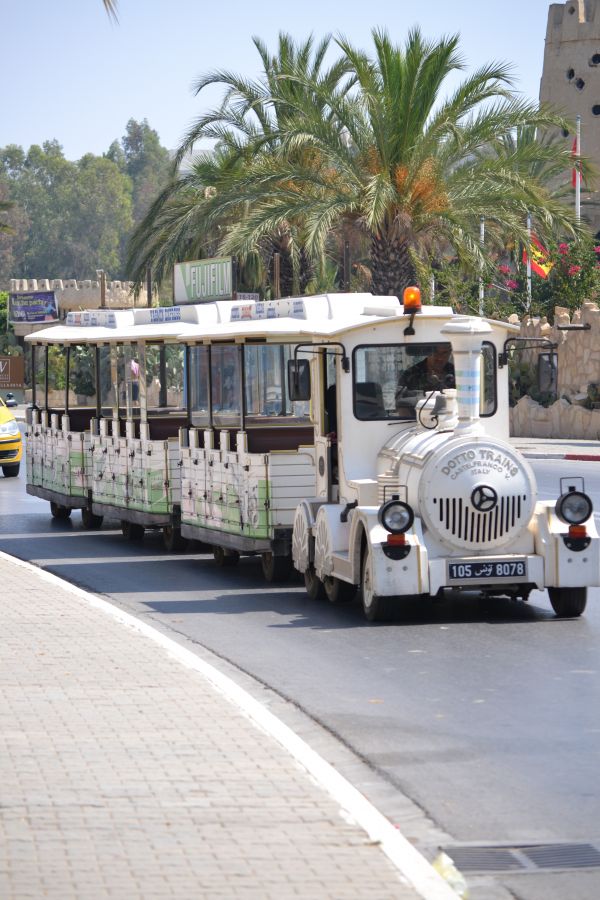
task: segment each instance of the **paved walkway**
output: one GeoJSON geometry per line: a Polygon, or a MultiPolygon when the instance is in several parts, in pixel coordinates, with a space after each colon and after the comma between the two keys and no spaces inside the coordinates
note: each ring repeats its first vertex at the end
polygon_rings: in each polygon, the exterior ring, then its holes
{"type": "Polygon", "coordinates": [[[562,459],[589,462],[595,462],[600,461],[600,441],[577,439],[559,439],[524,437],[511,437],[511,443],[521,451],[523,455],[530,458],[553,459],[562,459]]]}
{"type": "Polygon", "coordinates": [[[336,898],[413,900],[418,897],[441,898],[455,896],[421,858],[429,888],[416,890],[365,831],[343,815],[340,806],[278,742],[206,679],[142,631],[111,614],[105,601],[92,599],[50,576],[0,554],[1,651],[0,656],[0,897],[4,900],[28,898],[123,898],[245,898],[336,898]]]}

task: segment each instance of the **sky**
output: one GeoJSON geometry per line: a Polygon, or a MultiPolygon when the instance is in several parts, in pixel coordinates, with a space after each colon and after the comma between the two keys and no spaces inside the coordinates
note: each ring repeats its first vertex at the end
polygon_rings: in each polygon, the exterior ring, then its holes
{"type": "Polygon", "coordinates": [[[273,52],[279,31],[289,32],[298,42],[313,34],[318,39],[329,33],[346,37],[356,46],[370,51],[372,28],[385,28],[394,42],[402,43],[411,27],[418,24],[426,38],[437,39],[446,34],[460,33],[460,48],[468,71],[494,59],[512,64],[518,90],[531,100],[538,100],[549,0],[438,0],[416,3],[399,0],[302,0],[299,4],[272,0],[213,2],[202,0],[118,0],[119,23],[112,23],[99,0],[3,0],[0,15],[2,42],[0,94],[0,147],[15,143],[25,148],[54,138],[62,145],[66,158],[74,160],[89,152],[100,155],[123,136],[128,119],[147,119],[165,147],[174,150],[195,118],[218,103],[222,90],[215,86],[195,97],[191,88],[196,78],[215,69],[225,69],[252,79],[260,75],[260,61],[251,37],[258,36],[273,52]]]}

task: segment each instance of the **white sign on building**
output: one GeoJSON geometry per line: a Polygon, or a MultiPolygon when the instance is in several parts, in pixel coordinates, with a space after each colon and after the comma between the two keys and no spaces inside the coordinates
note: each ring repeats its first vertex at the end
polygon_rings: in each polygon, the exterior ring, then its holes
{"type": "Polygon", "coordinates": [[[232,257],[185,262],[176,264],[174,268],[174,298],[175,304],[197,303],[229,299],[233,298],[232,257]]]}

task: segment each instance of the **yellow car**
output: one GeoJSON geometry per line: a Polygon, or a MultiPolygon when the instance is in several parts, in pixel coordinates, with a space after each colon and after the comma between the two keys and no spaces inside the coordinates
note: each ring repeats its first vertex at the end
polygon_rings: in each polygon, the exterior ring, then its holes
{"type": "Polygon", "coordinates": [[[18,476],[22,455],[22,439],[20,430],[14,415],[7,407],[2,398],[0,398],[0,464],[5,477],[14,477],[18,476]]]}

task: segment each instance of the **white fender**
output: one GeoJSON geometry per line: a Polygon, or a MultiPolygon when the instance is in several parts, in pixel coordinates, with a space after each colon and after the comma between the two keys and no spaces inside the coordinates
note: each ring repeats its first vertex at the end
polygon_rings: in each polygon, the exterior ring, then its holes
{"type": "Polygon", "coordinates": [[[303,500],[296,509],[293,526],[292,541],[292,557],[294,566],[299,572],[303,573],[307,571],[312,561],[313,553],[313,535],[316,514],[319,508],[325,501],[315,499],[311,500],[303,500]]]}
{"type": "Polygon", "coordinates": [[[314,529],[315,539],[315,556],[314,565],[317,576],[322,579],[332,574],[334,566],[333,553],[346,553],[349,547],[350,527],[350,521],[342,522],[339,517],[346,508],[344,504],[326,504],[319,508],[314,529]]]}

